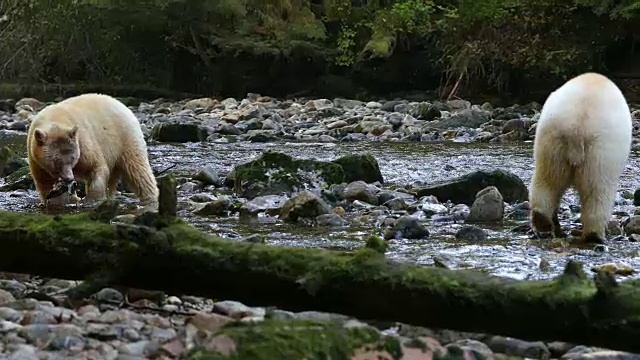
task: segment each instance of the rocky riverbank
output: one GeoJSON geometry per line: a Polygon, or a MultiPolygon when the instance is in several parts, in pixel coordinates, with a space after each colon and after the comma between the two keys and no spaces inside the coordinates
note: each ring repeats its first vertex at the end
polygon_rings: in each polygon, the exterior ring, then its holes
{"type": "MultiPolygon", "coordinates": [[[[364,102],[339,98],[333,99],[305,99],[280,101],[271,97],[249,94],[245,99],[238,100],[231,98],[220,100],[207,98],[170,102],[161,99],[131,106],[142,124],[144,133],[154,140],[164,142],[185,142],[202,141],[221,142],[238,141],[267,142],[279,140],[292,140],[321,142],[352,141],[469,142],[483,142],[496,143],[532,140],[541,105],[536,103],[499,108],[495,108],[489,103],[478,105],[465,100],[422,102],[413,102],[402,100],[364,102]]],[[[15,102],[8,100],[0,101],[0,129],[25,131],[31,116],[46,104],[35,99],[27,98],[15,102]]],[[[640,107],[632,107],[635,119],[640,121],[640,107]]],[[[635,123],[634,135],[640,135],[640,127],[635,123]]]]}
{"type": "MultiPolygon", "coordinates": [[[[296,314],[269,308],[250,308],[236,302],[171,296],[166,297],[147,292],[128,293],[127,301],[139,307],[121,306],[125,295],[116,289],[102,289],[90,302],[64,307],[62,292],[72,286],[73,282],[9,274],[0,284],[0,314],[3,329],[0,350],[11,359],[103,358],[108,359],[177,358],[199,345],[223,353],[236,351],[240,359],[265,358],[279,338],[291,347],[291,358],[300,358],[302,349],[335,354],[337,350],[362,349],[355,359],[367,359],[375,353],[391,359],[398,347],[405,349],[405,359],[434,357],[406,349],[422,342],[430,352],[466,353],[466,358],[503,358],[507,355],[531,358],[601,359],[618,358],[619,354],[562,343],[533,343],[490,336],[431,331],[397,324],[380,324],[336,315],[308,312],[296,314]],[[402,346],[365,351],[363,345],[377,342],[381,333],[401,340],[402,346]],[[327,341],[308,345],[309,327],[325,334],[327,341]],[[342,343],[334,337],[344,331],[355,340],[342,343]],[[245,338],[258,346],[249,349],[245,338]],[[337,324],[327,325],[326,319],[336,320],[337,324]],[[364,334],[353,329],[369,329],[364,334]],[[220,329],[226,323],[238,324],[220,329]],[[308,324],[309,318],[321,323],[308,324]]],[[[527,238],[526,178],[513,173],[507,163],[502,168],[467,171],[440,181],[391,182],[383,176],[379,157],[364,153],[347,154],[328,160],[288,155],[280,151],[266,151],[257,157],[230,164],[228,171],[210,164],[187,170],[179,165],[173,170],[179,178],[180,215],[204,229],[227,220],[248,221],[265,218],[283,226],[289,224],[301,231],[313,228],[317,235],[350,228],[358,228],[360,245],[370,233],[383,240],[382,247],[397,243],[437,242],[447,238],[477,247],[495,241],[495,227],[507,228],[510,238],[527,238]]],[[[345,99],[282,101],[249,93],[246,99],[198,99],[174,103],[161,100],[130,105],[140,120],[151,147],[161,144],[198,142],[218,145],[244,143],[265,143],[267,150],[277,149],[283,141],[311,143],[399,142],[406,143],[519,143],[533,139],[540,104],[493,109],[490,104],[473,105],[463,100],[415,103],[401,100],[368,103],[345,99]]],[[[633,247],[640,231],[640,218],[633,216],[634,190],[622,188],[617,203],[618,208],[610,227],[611,245],[584,250],[567,248],[562,244],[552,244],[549,257],[536,260],[540,268],[583,250],[606,259],[609,247],[633,247]]],[[[3,192],[13,199],[35,198],[22,154],[6,147],[0,160],[3,192]]],[[[0,102],[0,127],[10,133],[25,134],[31,117],[45,105],[34,98],[0,102]]],[[[453,269],[472,267],[460,258],[429,253],[434,265],[453,269]]],[[[626,264],[602,260],[598,265],[624,276],[635,271],[635,259],[630,254],[626,264]]],[[[574,202],[563,205],[562,222],[568,229],[578,228],[579,207],[574,202]]],[[[135,202],[122,186],[119,198],[124,204],[118,221],[131,221],[135,202]]],[[[246,233],[237,240],[264,242],[263,235],[246,233]]],[[[444,163],[441,171],[462,172],[444,163]]],[[[34,205],[24,211],[39,211],[34,205]]],[[[634,135],[638,135],[638,124],[634,124],[634,135]]],[[[636,123],[640,114],[635,110],[636,123]]]]}
{"type": "Polygon", "coordinates": [[[509,359],[634,359],[640,357],[632,354],[559,342],[530,342],[507,337],[420,328],[401,324],[388,324],[355,319],[344,315],[309,311],[295,313],[272,308],[250,307],[234,301],[216,301],[189,296],[175,297],[146,291],[103,288],[86,301],[69,306],[63,306],[65,298],[59,294],[77,284],[71,281],[33,278],[22,275],[5,274],[5,279],[0,279],[0,356],[4,359],[120,359],[124,360],[189,358],[194,359],[297,359],[313,355],[319,357],[334,356],[341,359],[509,359]]]}

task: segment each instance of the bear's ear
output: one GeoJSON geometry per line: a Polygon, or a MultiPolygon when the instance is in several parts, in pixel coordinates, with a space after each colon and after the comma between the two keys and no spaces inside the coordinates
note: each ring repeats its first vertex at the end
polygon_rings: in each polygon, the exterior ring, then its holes
{"type": "Polygon", "coordinates": [[[47,137],[47,133],[41,129],[36,129],[34,133],[35,138],[38,144],[39,145],[43,145],[45,142],[47,137]]]}
{"type": "Polygon", "coordinates": [[[69,131],[68,135],[70,139],[75,139],[76,136],[78,131],[78,126],[76,125],[69,131]]]}

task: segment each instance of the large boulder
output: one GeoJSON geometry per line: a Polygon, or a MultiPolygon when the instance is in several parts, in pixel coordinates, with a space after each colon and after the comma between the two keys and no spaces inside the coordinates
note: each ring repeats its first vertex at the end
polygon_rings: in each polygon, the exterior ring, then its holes
{"type": "Polygon", "coordinates": [[[258,158],[247,163],[238,165],[225,177],[225,186],[233,187],[238,195],[247,198],[253,198],[257,196],[288,194],[310,188],[321,189],[326,188],[331,185],[361,180],[367,182],[383,181],[377,162],[372,155],[350,155],[328,162],[306,159],[297,159],[282,153],[271,151],[266,151],[258,158]]]}
{"type": "Polygon", "coordinates": [[[482,170],[463,175],[459,177],[434,183],[417,190],[417,195],[421,197],[431,195],[436,196],[440,202],[444,202],[449,200],[457,205],[461,203],[471,206],[475,200],[476,194],[487,187],[492,186],[496,187],[499,192],[503,197],[505,201],[509,203],[526,201],[528,198],[528,190],[524,182],[516,175],[507,171],[496,169],[498,170],[486,171],[482,170]]]}

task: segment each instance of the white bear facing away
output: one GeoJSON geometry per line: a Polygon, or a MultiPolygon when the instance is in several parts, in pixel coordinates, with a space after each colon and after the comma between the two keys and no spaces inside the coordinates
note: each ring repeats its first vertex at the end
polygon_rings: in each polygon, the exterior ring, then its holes
{"type": "Polygon", "coordinates": [[[595,73],[585,73],[570,80],[549,95],[542,108],[534,142],[534,157],[535,165],[529,197],[531,208],[531,225],[536,233],[550,233],[556,237],[564,236],[557,217],[557,208],[566,189],[572,186],[578,191],[581,207],[581,221],[583,226],[581,240],[585,242],[604,242],[606,226],[611,214],[619,179],[629,157],[632,138],[632,120],[627,102],[619,88],[605,76],[595,73]]]}
{"type": "MultiPolygon", "coordinates": [[[[129,188],[133,190],[146,210],[156,211],[158,204],[158,188],[148,158],[146,144],[137,118],[126,106],[113,97],[102,94],[82,94],[45,107],[35,117],[29,128],[27,143],[30,171],[42,201],[46,203],[46,197],[59,178],[66,181],[82,179],[86,185],[85,203],[90,203],[114,196],[118,181],[122,178],[129,188]]],[[[61,205],[69,201],[69,195],[48,200],[51,205],[61,205]]]]}

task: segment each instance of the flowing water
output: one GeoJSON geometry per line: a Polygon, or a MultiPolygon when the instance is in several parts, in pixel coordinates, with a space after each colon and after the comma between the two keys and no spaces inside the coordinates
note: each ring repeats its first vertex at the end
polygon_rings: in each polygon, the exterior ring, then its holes
{"type": "MultiPolygon", "coordinates": [[[[533,167],[531,144],[512,145],[451,143],[447,144],[372,142],[340,143],[242,143],[195,143],[175,145],[163,144],[150,144],[149,151],[153,169],[163,169],[175,164],[173,171],[180,173],[194,173],[206,165],[211,165],[224,175],[237,164],[256,158],[265,150],[276,150],[298,157],[329,161],[346,154],[368,152],[374,155],[378,161],[387,187],[393,188],[416,183],[429,183],[462,175],[475,170],[501,168],[517,174],[529,185],[533,167]]],[[[482,269],[492,274],[521,279],[542,279],[556,276],[570,258],[582,261],[587,272],[591,266],[612,262],[622,262],[636,269],[640,268],[640,243],[624,241],[610,241],[606,252],[596,252],[589,248],[551,249],[531,240],[525,235],[509,231],[526,220],[488,228],[489,240],[481,243],[466,243],[455,240],[454,234],[462,224],[448,224],[426,223],[432,236],[422,240],[391,240],[387,257],[432,266],[435,257],[453,259],[458,266],[482,269]]],[[[317,247],[345,250],[355,249],[363,245],[363,239],[374,228],[374,224],[355,225],[339,230],[307,227],[283,223],[274,218],[263,216],[253,219],[202,217],[186,214],[185,219],[201,230],[232,239],[239,239],[255,233],[264,235],[267,243],[277,245],[317,247]]],[[[38,199],[34,191],[16,193],[0,192],[1,209],[14,211],[40,211],[36,206],[38,199]]],[[[620,182],[620,192],[633,192],[640,184],[640,157],[633,152],[620,182]]],[[[0,133],[0,146],[10,146],[26,156],[25,135],[16,133],[0,133]]],[[[633,213],[634,205],[616,205],[614,211],[625,211],[633,213]]],[[[566,203],[577,204],[575,193],[571,191],[564,196],[566,203]]]]}

